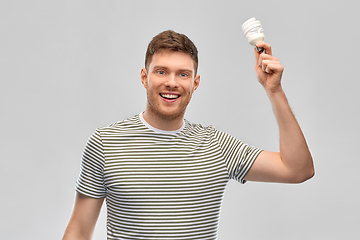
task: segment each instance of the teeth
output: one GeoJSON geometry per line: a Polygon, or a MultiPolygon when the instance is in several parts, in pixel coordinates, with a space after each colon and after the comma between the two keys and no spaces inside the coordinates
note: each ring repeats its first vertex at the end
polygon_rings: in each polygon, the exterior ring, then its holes
{"type": "Polygon", "coordinates": [[[162,97],[167,98],[174,99],[178,97],[178,95],[166,94],[161,94],[162,97]]]}

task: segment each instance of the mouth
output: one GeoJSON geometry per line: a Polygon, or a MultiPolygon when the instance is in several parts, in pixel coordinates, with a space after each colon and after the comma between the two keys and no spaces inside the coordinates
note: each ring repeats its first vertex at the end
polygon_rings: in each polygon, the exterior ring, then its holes
{"type": "Polygon", "coordinates": [[[160,93],[160,96],[165,99],[170,100],[174,100],[180,97],[180,96],[179,94],[169,93],[160,93]]]}

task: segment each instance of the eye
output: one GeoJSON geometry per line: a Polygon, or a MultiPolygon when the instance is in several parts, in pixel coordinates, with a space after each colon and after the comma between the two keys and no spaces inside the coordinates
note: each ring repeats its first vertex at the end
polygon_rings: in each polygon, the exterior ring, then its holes
{"type": "Polygon", "coordinates": [[[187,77],[189,75],[185,73],[181,73],[180,76],[183,77],[187,77]]]}
{"type": "Polygon", "coordinates": [[[165,71],[159,70],[156,72],[161,75],[164,75],[165,73],[165,71]]]}

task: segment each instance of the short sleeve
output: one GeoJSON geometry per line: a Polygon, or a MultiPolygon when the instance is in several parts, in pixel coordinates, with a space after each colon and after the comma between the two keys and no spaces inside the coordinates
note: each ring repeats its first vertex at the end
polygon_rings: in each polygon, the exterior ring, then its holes
{"type": "Polygon", "coordinates": [[[248,145],[244,143],[238,139],[226,133],[219,131],[215,129],[214,133],[222,152],[230,179],[233,179],[242,183],[246,182],[244,179],[257,157],[262,150],[258,148],[248,145]]]}
{"type": "Polygon", "coordinates": [[[106,189],[105,189],[103,172],[104,168],[104,159],[103,146],[100,134],[98,130],[96,130],[89,139],[83,151],[79,176],[75,186],[76,191],[89,197],[96,198],[102,198],[106,197],[106,189]]]}

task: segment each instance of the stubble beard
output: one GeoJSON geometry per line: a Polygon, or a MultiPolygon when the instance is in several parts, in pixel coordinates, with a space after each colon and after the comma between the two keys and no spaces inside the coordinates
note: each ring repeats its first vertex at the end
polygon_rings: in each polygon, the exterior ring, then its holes
{"type": "Polygon", "coordinates": [[[166,109],[162,109],[162,105],[157,102],[152,100],[153,99],[150,93],[147,93],[148,105],[152,112],[154,114],[160,118],[164,120],[171,121],[176,119],[183,118],[185,114],[186,109],[190,101],[191,97],[183,104],[179,110],[171,111],[166,111],[166,109]]]}

